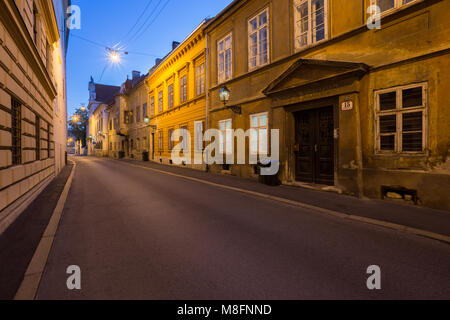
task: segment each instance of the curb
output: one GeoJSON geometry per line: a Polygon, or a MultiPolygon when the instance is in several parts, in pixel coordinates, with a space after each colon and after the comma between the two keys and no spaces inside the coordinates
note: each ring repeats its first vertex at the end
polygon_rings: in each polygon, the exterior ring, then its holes
{"type": "Polygon", "coordinates": [[[62,192],[46,229],[36,250],[24,276],[24,278],[15,296],[14,300],[34,300],[36,296],[39,286],[55,237],[60,221],[64,207],[72,182],[76,167],[76,162],[70,160],[73,164],[73,166],[69,177],[62,192]]]}
{"type": "Polygon", "coordinates": [[[230,186],[223,185],[207,181],[197,178],[182,175],[166,171],[133,164],[126,162],[121,162],[134,167],[141,168],[155,172],[181,178],[188,180],[205,184],[224,189],[238,192],[283,203],[297,207],[317,211],[324,214],[344,219],[347,219],[368,224],[408,233],[423,237],[424,237],[450,244],[450,237],[445,235],[440,234],[425,230],[409,227],[405,225],[397,224],[379,220],[348,214],[300,202],[253,191],[230,186]]]}

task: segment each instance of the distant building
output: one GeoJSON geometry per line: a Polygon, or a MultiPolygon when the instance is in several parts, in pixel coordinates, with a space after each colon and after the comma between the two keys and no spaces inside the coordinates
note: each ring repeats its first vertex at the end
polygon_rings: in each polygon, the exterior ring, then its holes
{"type": "Polygon", "coordinates": [[[87,151],[88,155],[104,156],[108,156],[108,123],[109,119],[108,108],[114,101],[114,96],[119,93],[121,87],[100,84],[96,84],[91,76],[91,80],[89,83],[89,103],[88,105],[89,119],[87,127],[87,151]]]}
{"type": "Polygon", "coordinates": [[[58,174],[65,165],[65,158],[67,138],[66,83],[66,53],[69,30],[66,29],[65,16],[69,1],[31,0],[22,1],[2,0],[0,4],[0,232],[20,214],[22,208],[36,190],[40,190],[58,174]]]}

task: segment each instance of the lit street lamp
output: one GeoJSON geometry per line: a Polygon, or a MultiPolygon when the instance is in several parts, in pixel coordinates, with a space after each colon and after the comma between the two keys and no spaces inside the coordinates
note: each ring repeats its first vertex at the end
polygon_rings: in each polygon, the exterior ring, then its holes
{"type": "Polygon", "coordinates": [[[230,99],[231,93],[229,89],[225,86],[221,88],[219,92],[219,97],[220,101],[222,101],[225,107],[232,110],[233,112],[238,114],[242,114],[242,108],[239,106],[227,106],[227,104],[230,99]]]}

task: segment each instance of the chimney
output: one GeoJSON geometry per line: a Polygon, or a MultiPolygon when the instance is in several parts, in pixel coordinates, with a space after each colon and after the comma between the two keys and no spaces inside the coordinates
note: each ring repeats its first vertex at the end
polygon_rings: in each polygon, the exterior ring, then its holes
{"type": "Polygon", "coordinates": [[[156,65],[158,65],[162,60],[163,59],[157,58],[156,57],[155,64],[156,65]]]}
{"type": "Polygon", "coordinates": [[[140,77],[141,73],[138,71],[132,71],[132,80],[134,80],[140,77]]]}
{"type": "Polygon", "coordinates": [[[174,41],[172,43],[172,50],[175,50],[180,44],[180,42],[174,41]]]}

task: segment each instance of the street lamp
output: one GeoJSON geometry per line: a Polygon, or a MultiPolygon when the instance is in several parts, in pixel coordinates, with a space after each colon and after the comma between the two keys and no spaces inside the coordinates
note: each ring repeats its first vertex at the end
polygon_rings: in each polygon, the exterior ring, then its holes
{"type": "Polygon", "coordinates": [[[230,98],[230,93],[229,89],[225,86],[219,91],[219,96],[220,100],[224,103],[225,107],[230,98]]]}
{"type": "Polygon", "coordinates": [[[229,89],[225,86],[221,88],[219,92],[219,98],[223,103],[226,108],[231,109],[234,113],[241,114],[242,114],[242,108],[239,106],[227,106],[227,104],[230,99],[231,93],[229,89]]]}
{"type": "Polygon", "coordinates": [[[144,123],[148,125],[150,123],[150,119],[147,115],[144,119],[144,123]]]}
{"type": "Polygon", "coordinates": [[[80,120],[80,118],[76,115],[75,114],[72,118],[72,122],[75,123],[79,122],[80,120]]]}

